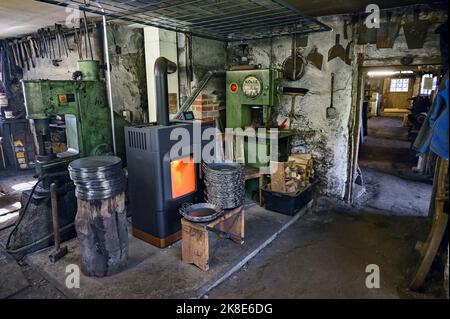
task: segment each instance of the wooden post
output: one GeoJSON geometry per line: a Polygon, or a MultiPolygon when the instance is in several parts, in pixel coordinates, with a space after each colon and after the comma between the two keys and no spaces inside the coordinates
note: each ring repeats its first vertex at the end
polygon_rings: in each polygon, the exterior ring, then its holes
{"type": "Polygon", "coordinates": [[[112,275],[119,272],[125,268],[127,264],[128,254],[128,234],[125,205],[125,194],[121,193],[111,198],[100,200],[96,200],[86,201],[77,199],[78,209],[75,221],[75,227],[77,232],[81,258],[81,269],[84,274],[88,276],[102,277],[112,275]]]}

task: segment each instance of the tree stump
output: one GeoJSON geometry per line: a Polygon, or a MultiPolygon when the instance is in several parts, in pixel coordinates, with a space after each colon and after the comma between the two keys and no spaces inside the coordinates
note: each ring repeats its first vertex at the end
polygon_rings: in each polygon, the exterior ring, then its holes
{"type": "Polygon", "coordinates": [[[128,234],[125,204],[125,194],[123,192],[113,197],[100,200],[92,200],[88,201],[77,199],[78,209],[75,221],[75,227],[77,232],[81,258],[81,269],[84,274],[88,276],[102,277],[116,274],[125,268],[127,264],[128,254],[128,234]]]}

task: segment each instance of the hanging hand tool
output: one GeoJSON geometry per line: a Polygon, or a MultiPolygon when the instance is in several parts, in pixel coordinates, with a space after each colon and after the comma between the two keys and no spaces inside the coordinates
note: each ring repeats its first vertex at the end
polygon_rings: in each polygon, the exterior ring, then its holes
{"type": "Polygon", "coordinates": [[[330,105],[326,110],[326,117],[329,119],[335,119],[337,114],[336,108],[333,105],[334,86],[334,73],[331,73],[331,92],[330,105]]]}
{"type": "Polygon", "coordinates": [[[56,59],[56,54],[54,45],[53,40],[53,39],[50,28],[47,28],[47,35],[49,43],[50,43],[51,51],[53,55],[53,59],[56,59]]]}
{"type": "Polygon", "coordinates": [[[50,185],[50,194],[51,202],[53,227],[54,239],[54,250],[49,257],[50,260],[53,264],[66,255],[68,251],[67,246],[61,247],[60,242],[60,224],[58,207],[57,196],[57,187],[55,182],[50,185]]]}
{"type": "Polygon", "coordinates": [[[419,18],[419,9],[415,9],[413,16],[413,21],[405,23],[403,26],[404,33],[408,49],[419,49],[423,47],[426,37],[427,33],[430,23],[429,21],[421,20],[419,18]]]}
{"type": "Polygon", "coordinates": [[[297,52],[296,40],[297,38],[295,34],[292,37],[291,52],[291,56],[287,57],[284,61],[282,67],[285,78],[291,81],[296,81],[300,79],[303,75],[305,71],[305,67],[306,63],[305,59],[299,54],[297,52]]]}
{"type": "Polygon", "coordinates": [[[351,65],[351,59],[352,61],[351,57],[352,58],[351,56],[351,52],[353,41],[349,41],[346,48],[345,59],[345,63],[349,65],[351,65]]]}
{"type": "Polygon", "coordinates": [[[376,47],[379,48],[392,48],[394,44],[395,40],[398,35],[400,27],[399,23],[394,23],[391,21],[392,17],[392,13],[391,12],[387,12],[386,22],[382,22],[378,31],[377,32],[377,38],[376,47]]]}
{"type": "Polygon", "coordinates": [[[74,26],[74,41],[77,47],[77,50],[80,62],[82,59],[83,61],[82,55],[80,37],[78,32],[76,28],[74,26]]]}
{"type": "Polygon", "coordinates": [[[56,23],[54,26],[55,40],[58,50],[58,55],[60,59],[62,55],[61,48],[60,38],[58,30],[58,26],[56,23]]]}
{"type": "Polygon", "coordinates": [[[40,54],[40,57],[43,58],[45,57],[44,49],[44,45],[42,41],[41,32],[40,28],[37,32],[37,41],[40,54]]]}
{"type": "Polygon", "coordinates": [[[317,47],[314,47],[308,55],[307,58],[307,60],[320,70],[322,69],[323,57],[323,55],[319,53],[317,47]]]}
{"type": "Polygon", "coordinates": [[[357,44],[366,44],[370,43],[371,44],[375,44],[377,40],[377,33],[378,29],[374,27],[372,28],[367,28],[364,18],[360,18],[357,29],[358,37],[357,44]]]}
{"type": "Polygon", "coordinates": [[[66,55],[68,57],[70,50],[71,52],[67,38],[62,28],[62,25],[59,25],[59,32],[61,36],[64,49],[65,49],[66,55]]]}
{"type": "Polygon", "coordinates": [[[336,41],[335,45],[331,48],[329,49],[328,54],[328,61],[330,61],[335,58],[338,57],[343,61],[345,62],[345,50],[341,44],[339,42],[340,38],[340,34],[336,34],[336,41]]]}
{"type": "Polygon", "coordinates": [[[20,48],[19,42],[16,38],[14,41],[14,45],[15,51],[17,55],[19,64],[18,65],[19,67],[23,69],[24,67],[24,63],[23,59],[22,50],[20,48]]]}
{"type": "MultiPolygon", "coordinates": [[[[58,43],[59,51],[66,55],[67,57],[68,55],[68,50],[66,47],[65,40],[64,42],[64,37],[61,24],[55,24],[55,30],[58,41],[58,43]]],[[[60,56],[61,58],[61,55],[60,56]]]]}
{"type": "Polygon", "coordinates": [[[29,46],[31,50],[30,50],[32,54],[36,59],[40,57],[40,56],[36,41],[35,40],[32,36],[28,36],[27,39],[29,46]]]}
{"type": "Polygon", "coordinates": [[[26,39],[23,39],[23,44],[25,48],[27,55],[32,67],[34,68],[36,67],[35,62],[33,56],[33,49],[32,49],[29,41],[28,38],[24,38],[26,39]]]}
{"type": "Polygon", "coordinates": [[[24,48],[27,59],[27,66],[29,71],[30,69],[30,63],[33,68],[35,68],[35,65],[31,49],[29,45],[29,43],[27,39],[25,38],[23,39],[22,40],[22,44],[24,48]]]}
{"type": "Polygon", "coordinates": [[[12,52],[14,60],[15,65],[18,66],[19,66],[19,61],[16,51],[14,47],[14,43],[12,42],[8,42],[8,44],[12,52]]]}
{"type": "Polygon", "coordinates": [[[45,51],[45,54],[46,58],[51,58],[51,52],[49,44],[46,33],[45,29],[41,29],[40,31],[41,37],[45,51]]]}
{"type": "Polygon", "coordinates": [[[19,40],[18,43],[22,57],[24,66],[24,68],[26,64],[27,70],[30,70],[29,58],[23,42],[22,40],[19,40]]]}
{"type": "MultiPolygon", "coordinates": [[[[86,18],[83,19],[84,29],[84,37],[85,51],[86,59],[88,59],[88,51],[90,44],[89,33],[87,25],[86,18]]],[[[92,53],[91,51],[91,55],[92,57],[92,53]]]]}
{"type": "MultiPolygon", "coordinates": [[[[87,11],[83,10],[84,21],[85,35],[86,35],[89,47],[90,55],[91,60],[93,60],[93,52],[90,39],[89,36],[89,31],[87,23],[87,19],[86,12],[87,11]]],[[[84,6],[87,7],[86,0],[84,0],[84,6]]],[[[86,52],[86,59],[87,57],[87,50],[86,52]]],[[[104,49],[108,50],[108,48],[106,48],[104,49]]]]}
{"type": "Polygon", "coordinates": [[[344,19],[343,34],[344,39],[346,39],[347,41],[348,37],[348,26],[350,25],[348,20],[344,19]]]}

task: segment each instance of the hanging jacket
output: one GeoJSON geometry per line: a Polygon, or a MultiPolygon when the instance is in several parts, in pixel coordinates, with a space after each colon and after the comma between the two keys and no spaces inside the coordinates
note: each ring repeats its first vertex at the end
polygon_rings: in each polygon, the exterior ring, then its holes
{"type": "MultiPolygon", "coordinates": [[[[426,153],[430,147],[434,153],[448,160],[449,156],[449,106],[448,108],[449,100],[449,95],[448,80],[445,81],[445,89],[440,91],[436,96],[433,106],[428,115],[426,121],[423,126],[426,126],[428,131],[424,138],[418,143],[417,148],[420,155],[426,153]]],[[[416,145],[417,139],[415,143],[416,145]]]]}
{"type": "Polygon", "coordinates": [[[448,81],[447,79],[445,90],[439,92],[437,96],[438,100],[437,102],[438,104],[434,114],[430,115],[430,123],[433,127],[433,132],[430,146],[432,151],[441,157],[447,159],[449,158],[449,92],[448,81]]]}

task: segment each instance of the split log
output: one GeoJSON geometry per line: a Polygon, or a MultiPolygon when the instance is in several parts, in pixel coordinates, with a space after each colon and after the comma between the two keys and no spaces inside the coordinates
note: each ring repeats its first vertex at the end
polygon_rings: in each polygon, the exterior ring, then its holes
{"type": "Polygon", "coordinates": [[[95,200],[85,201],[77,198],[78,209],[75,221],[75,227],[77,232],[81,258],[81,269],[84,274],[88,276],[102,277],[112,275],[118,273],[126,267],[128,258],[128,234],[125,204],[125,194],[121,193],[113,197],[101,200],[95,200]]]}

